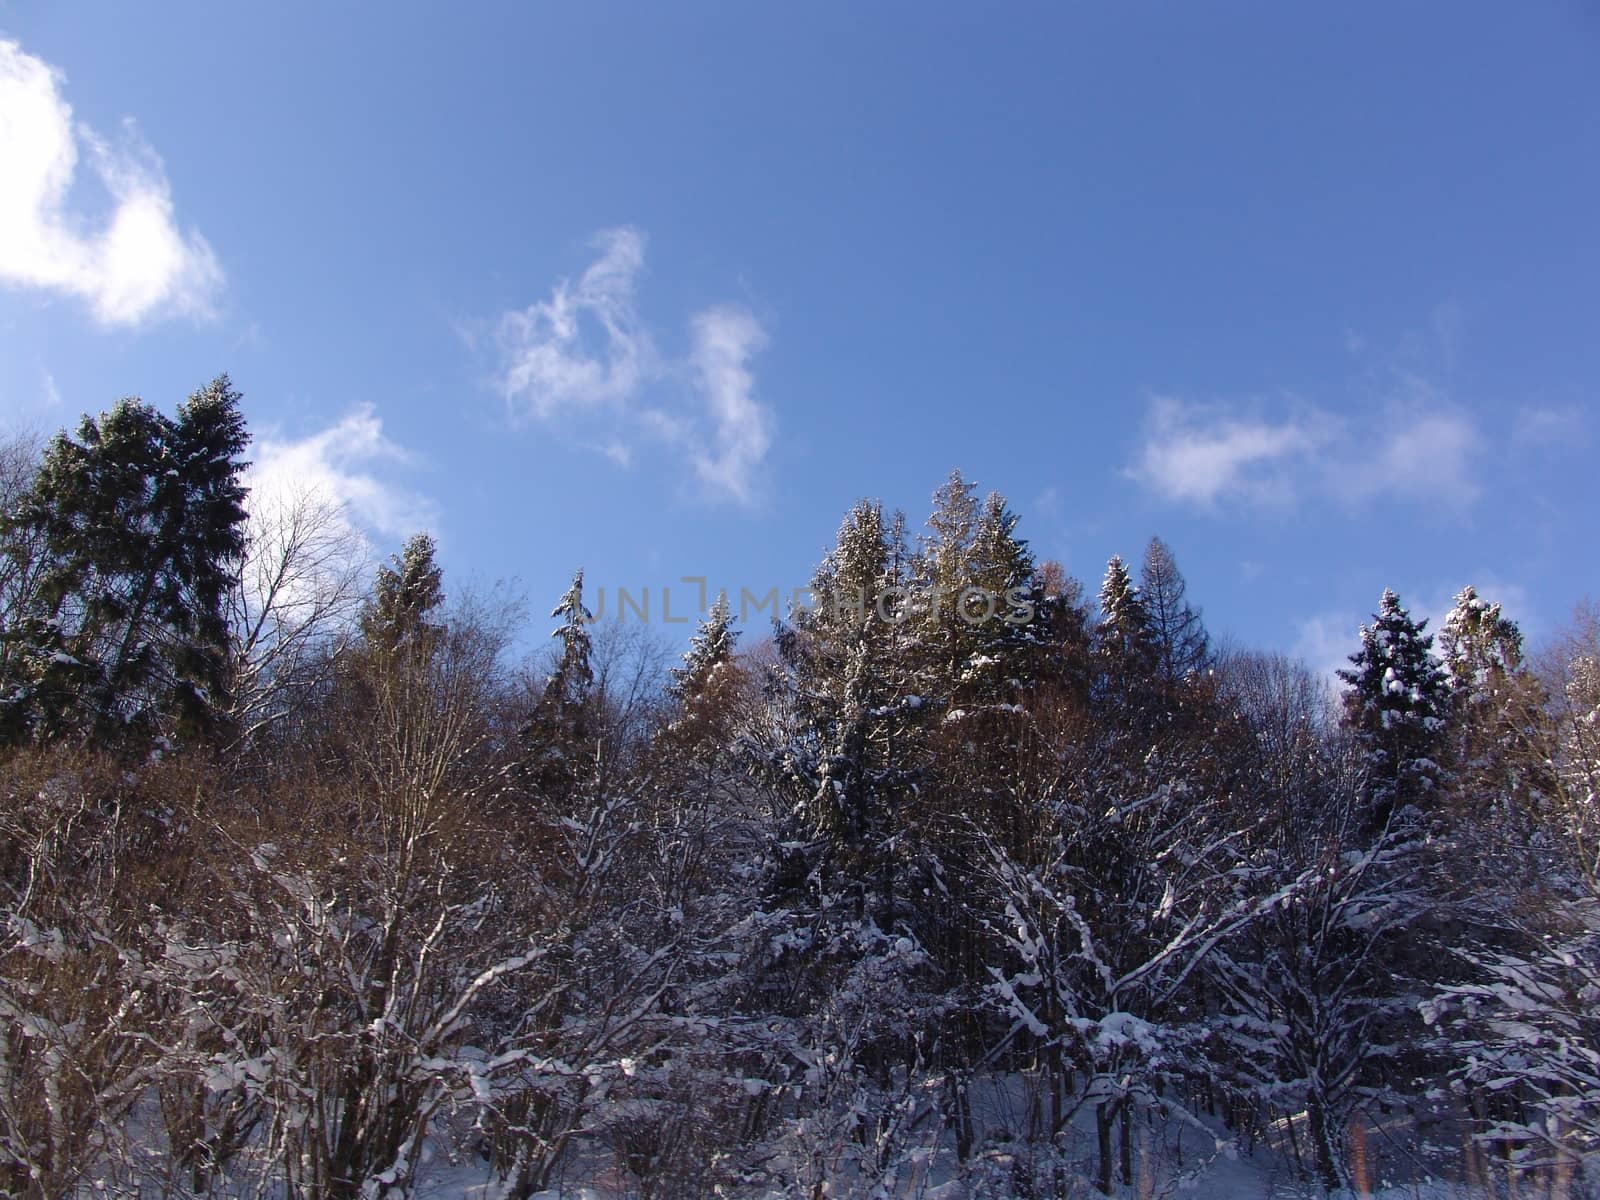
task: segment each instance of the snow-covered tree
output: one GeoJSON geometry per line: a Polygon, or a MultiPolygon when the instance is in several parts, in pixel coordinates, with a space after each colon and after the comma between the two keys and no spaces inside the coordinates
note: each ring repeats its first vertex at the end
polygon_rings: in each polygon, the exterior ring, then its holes
{"type": "Polygon", "coordinates": [[[719,593],[706,617],[691,638],[690,646],[682,658],[683,666],[672,669],[669,693],[682,704],[690,705],[705,691],[716,671],[733,658],[738,632],[732,628],[733,621],[726,593],[719,593]]]}
{"type": "MultiPolygon", "coordinates": [[[[1489,884],[1499,893],[1492,917],[1453,948],[1463,969],[1421,1005],[1425,1019],[1439,1029],[1450,1062],[1452,1083],[1478,1121],[1477,1141],[1500,1149],[1499,1162],[1515,1179],[1527,1172],[1544,1173],[1555,1190],[1561,1180],[1580,1179],[1592,1187],[1593,1154],[1600,1149],[1600,860],[1597,854],[1596,781],[1600,779],[1600,745],[1594,734],[1600,709],[1600,670],[1596,670],[1600,626],[1590,616],[1564,646],[1550,682],[1550,769],[1542,780],[1544,801],[1526,813],[1533,827],[1524,840],[1538,870],[1504,874],[1489,884]]],[[[1495,611],[1473,605],[1466,628],[1488,627],[1491,646],[1508,640],[1495,611]]],[[[1503,649],[1492,660],[1515,669],[1503,649]]]]}
{"type": "Polygon", "coordinates": [[[1015,534],[1019,518],[997,491],[986,497],[974,531],[966,575],[955,598],[956,614],[967,650],[959,671],[956,703],[966,709],[1018,703],[1032,665],[1033,619],[1036,615],[1031,588],[1036,564],[1026,542],[1015,534]]]}
{"type": "Polygon", "coordinates": [[[1364,1100],[1393,1101],[1396,1060],[1406,1048],[1406,1039],[1395,1032],[1410,1023],[1421,989],[1403,971],[1404,956],[1428,900],[1422,881],[1422,860],[1414,833],[1403,823],[1370,832],[1367,809],[1353,771],[1311,785],[1326,794],[1300,793],[1283,806],[1296,828],[1286,829],[1256,864],[1260,886],[1270,887],[1273,898],[1257,921],[1208,960],[1206,977],[1226,1001],[1216,1027],[1227,1076],[1249,1101],[1267,1114],[1305,1115],[1307,1147],[1294,1146],[1303,1163],[1330,1191],[1350,1183],[1344,1133],[1364,1100]]]}
{"type": "Polygon", "coordinates": [[[519,736],[522,744],[522,773],[527,783],[547,801],[563,805],[592,769],[595,703],[595,674],[593,662],[593,643],[589,628],[594,618],[583,599],[583,572],[581,568],[549,616],[561,622],[550,636],[559,643],[554,666],[544,680],[519,736]]]}
{"type": "Polygon", "coordinates": [[[877,605],[899,582],[892,573],[894,556],[880,506],[864,501],[854,506],[839,529],[835,546],[818,569],[810,586],[816,607],[796,614],[791,628],[779,632],[778,648],[792,680],[798,725],[793,736],[779,751],[784,774],[798,793],[791,810],[797,822],[793,832],[816,844],[832,865],[876,875],[884,868],[882,853],[898,818],[898,807],[906,791],[905,741],[895,735],[917,708],[908,665],[896,649],[904,634],[898,619],[883,620],[877,605]]]}
{"type": "Polygon", "coordinates": [[[1170,739],[1151,747],[1137,771],[1118,740],[1137,733],[1094,727],[1069,709],[1057,721],[1043,713],[1036,769],[1021,775],[1033,785],[1008,824],[972,828],[983,862],[975,903],[990,937],[982,949],[988,1003],[1011,1024],[1001,1044],[1031,1048],[1047,1085],[1037,1104],[1037,1136],[1048,1143],[1067,1135],[1074,1114],[1088,1107],[1096,1134],[1094,1179],[1110,1195],[1116,1173],[1131,1185],[1132,1127],[1136,1113],[1192,1124],[1197,1118],[1183,1105],[1181,1081],[1208,1072],[1209,1008],[1195,984],[1211,956],[1257,923],[1277,898],[1260,893],[1245,855],[1249,817],[1231,812],[1225,796],[1209,790],[1208,770],[1197,751],[1170,739]]]}
{"type": "Polygon", "coordinates": [[[410,538],[400,554],[378,568],[372,598],[361,613],[360,626],[369,648],[377,654],[394,654],[404,646],[426,653],[439,629],[428,618],[443,604],[442,573],[435,560],[436,545],[431,535],[420,533],[410,538]]]}
{"type": "Polygon", "coordinates": [[[1102,692],[1107,695],[1118,695],[1147,686],[1158,664],[1158,651],[1144,600],[1120,556],[1114,556],[1109,560],[1099,595],[1100,619],[1095,628],[1095,645],[1102,692]]]}
{"type": "Polygon", "coordinates": [[[1368,776],[1367,791],[1374,829],[1384,827],[1393,813],[1432,803],[1445,776],[1439,760],[1449,708],[1446,674],[1432,655],[1432,638],[1424,633],[1426,621],[1414,622],[1393,591],[1385,589],[1372,625],[1361,627],[1361,648],[1350,657],[1352,668],[1338,672],[1348,687],[1345,696],[1346,719],[1363,748],[1368,776]]]}

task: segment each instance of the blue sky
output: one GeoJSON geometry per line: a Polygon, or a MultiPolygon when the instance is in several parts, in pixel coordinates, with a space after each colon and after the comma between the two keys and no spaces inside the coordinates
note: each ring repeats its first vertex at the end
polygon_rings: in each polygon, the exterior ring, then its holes
{"type": "Polygon", "coordinates": [[[420,525],[435,531],[450,579],[518,578],[539,607],[583,564],[593,585],[661,588],[688,574],[758,591],[803,583],[850,502],[870,495],[922,522],[930,493],[952,467],[1009,496],[1034,547],[1095,587],[1110,553],[1136,558],[1153,532],[1170,542],[1214,633],[1331,663],[1388,585],[1424,612],[1472,582],[1536,634],[1554,632],[1598,582],[1592,486],[1600,351],[1600,14],[1587,5],[576,5],[164,6],[0,4],[0,421],[49,431],[130,393],[167,407],[222,369],[244,390],[262,488],[307,480],[348,501],[350,518],[383,553],[420,525]]]}

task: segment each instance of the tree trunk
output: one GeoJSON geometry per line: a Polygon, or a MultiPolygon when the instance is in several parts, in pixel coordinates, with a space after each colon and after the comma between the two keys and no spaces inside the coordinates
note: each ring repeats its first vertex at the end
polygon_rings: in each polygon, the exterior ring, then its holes
{"type": "Polygon", "coordinates": [[[1329,1127],[1328,1114],[1324,1104],[1320,1098],[1313,1098],[1308,1105],[1308,1127],[1318,1174],[1328,1192],[1337,1191],[1343,1184],[1340,1170],[1341,1158],[1334,1140],[1334,1131],[1329,1127]]]}
{"type": "Polygon", "coordinates": [[[1125,1096],[1120,1103],[1119,1121],[1120,1129],[1120,1167],[1122,1183],[1126,1186],[1131,1186],[1133,1182],[1132,1157],[1132,1105],[1125,1096]]]}
{"type": "Polygon", "coordinates": [[[1113,1123],[1115,1116],[1114,1106],[1105,1102],[1098,1103],[1095,1109],[1098,1156],[1097,1187],[1101,1193],[1108,1196],[1113,1195],[1113,1123]]]}

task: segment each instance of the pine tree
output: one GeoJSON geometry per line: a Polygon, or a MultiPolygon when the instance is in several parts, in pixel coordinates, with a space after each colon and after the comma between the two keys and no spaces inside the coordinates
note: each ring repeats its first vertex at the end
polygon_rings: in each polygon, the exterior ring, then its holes
{"type": "Polygon", "coordinates": [[[1469,585],[1455,597],[1454,605],[1442,625],[1439,639],[1441,656],[1448,674],[1452,694],[1458,697],[1494,693],[1523,668],[1522,634],[1516,623],[1503,616],[1501,605],[1488,603],[1469,585]]]}
{"type": "Polygon", "coordinates": [[[974,532],[966,583],[957,598],[957,619],[964,628],[968,650],[961,677],[965,684],[963,702],[989,704],[1015,701],[1029,673],[1033,610],[1031,585],[1036,564],[1026,542],[1015,534],[1019,518],[997,491],[986,498],[974,532]]]}
{"type": "Polygon", "coordinates": [[[6,525],[39,540],[44,564],[22,621],[6,635],[17,641],[3,724],[15,734],[49,737],[72,732],[117,740],[130,731],[205,732],[225,709],[227,624],[223,608],[225,594],[244,550],[243,451],[248,441],[237,393],[225,374],[191,396],[172,420],[137,400],[126,399],[98,418],[84,417],[75,439],[63,433],[51,442],[28,492],[6,525]]]}
{"type": "Polygon", "coordinates": [[[1362,746],[1367,768],[1367,797],[1374,824],[1381,827],[1399,810],[1429,802],[1445,777],[1436,757],[1442,746],[1448,707],[1447,677],[1431,654],[1432,638],[1424,633],[1426,621],[1414,622],[1393,591],[1386,588],[1373,624],[1361,628],[1361,647],[1350,659],[1353,668],[1338,673],[1349,686],[1345,696],[1346,719],[1362,746]]]}
{"type": "Polygon", "coordinates": [[[912,602],[907,614],[919,643],[917,658],[925,692],[940,709],[968,712],[1015,700],[1015,686],[1028,676],[1032,577],[1035,563],[1025,541],[1015,535],[1019,519],[999,493],[992,493],[979,505],[974,488],[957,470],[933,495],[933,508],[910,581],[912,602]]]}
{"type": "Polygon", "coordinates": [[[940,582],[949,587],[959,587],[967,574],[967,556],[971,548],[978,517],[978,503],[975,497],[976,485],[965,480],[958,468],[952,471],[947,481],[936,490],[933,497],[933,510],[927,523],[931,533],[925,541],[925,565],[921,573],[928,582],[940,582]]]}
{"type": "Polygon", "coordinates": [[[1465,815],[1488,816],[1520,826],[1541,797],[1554,791],[1554,780],[1550,770],[1554,749],[1544,690],[1524,663],[1521,630],[1503,614],[1501,605],[1488,603],[1470,586],[1461,591],[1441,627],[1439,642],[1447,678],[1449,697],[1449,765],[1456,776],[1465,815]]]}

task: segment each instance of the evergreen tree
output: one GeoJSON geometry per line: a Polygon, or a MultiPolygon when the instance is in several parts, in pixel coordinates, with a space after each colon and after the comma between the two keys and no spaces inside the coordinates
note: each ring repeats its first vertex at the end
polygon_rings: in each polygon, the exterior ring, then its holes
{"type": "Polygon", "coordinates": [[[1455,775],[1462,816],[1472,818],[1470,824],[1481,831],[1484,817],[1508,826],[1514,843],[1526,844],[1528,831],[1524,827],[1541,797],[1551,794],[1556,783],[1550,770],[1555,748],[1544,691],[1524,662],[1520,628],[1502,613],[1501,605],[1487,602],[1470,586],[1461,591],[1441,627],[1439,642],[1447,678],[1450,703],[1448,751],[1449,765],[1455,775]]]}
{"type": "Polygon", "coordinates": [[[438,634],[440,627],[428,619],[443,603],[442,573],[435,560],[436,543],[432,537],[420,532],[409,539],[400,554],[378,568],[372,599],[360,615],[360,626],[368,646],[379,653],[392,654],[405,645],[427,647],[438,634]]]}
{"type": "Polygon", "coordinates": [[[1448,674],[1451,694],[1464,701],[1473,696],[1492,696],[1523,668],[1522,634],[1516,623],[1504,617],[1501,604],[1491,604],[1478,595],[1474,587],[1467,586],[1455,598],[1454,605],[1442,625],[1439,639],[1441,656],[1448,674]]]}
{"type": "Polygon", "coordinates": [[[909,616],[919,643],[917,658],[925,692],[940,708],[971,711],[1015,699],[1016,687],[1028,674],[1032,579],[1034,563],[1026,543],[1014,533],[1019,519],[999,493],[992,493],[979,505],[974,486],[957,471],[934,494],[932,511],[910,583],[913,600],[909,616]]]}
{"type": "Polygon", "coordinates": [[[1103,702],[1121,705],[1139,699],[1158,668],[1158,650],[1144,602],[1122,558],[1114,555],[1109,561],[1099,594],[1100,620],[1095,629],[1098,691],[1103,702]]]}
{"type": "MultiPolygon", "coordinates": [[[[734,661],[734,650],[738,637],[725,592],[720,593],[694,635],[680,667],[672,669],[666,693],[676,703],[666,730],[669,741],[694,761],[701,778],[709,779],[705,769],[715,762],[720,766],[731,758],[732,727],[738,700],[747,676],[734,661]]],[[[722,772],[713,772],[721,782],[722,772]]]]}
{"type": "Polygon", "coordinates": [[[583,570],[577,570],[570,586],[550,614],[561,622],[551,635],[560,642],[560,653],[521,731],[521,774],[524,782],[543,798],[569,805],[585,776],[584,761],[592,758],[596,705],[592,639],[587,626],[594,620],[583,599],[583,570]]]}
{"type": "Polygon", "coordinates": [[[1035,564],[1026,542],[1015,534],[1019,518],[996,491],[984,503],[973,536],[967,580],[957,599],[957,616],[969,647],[961,675],[967,702],[992,704],[1015,699],[1028,674],[1033,619],[1032,586],[1035,564]]]}
{"type": "Polygon", "coordinates": [[[890,596],[897,583],[892,565],[894,558],[880,505],[863,500],[854,506],[839,529],[835,545],[812,578],[813,608],[796,614],[791,628],[779,632],[778,649],[793,678],[799,730],[782,755],[790,778],[804,796],[796,811],[803,829],[849,861],[873,857],[889,826],[901,775],[889,752],[896,740],[888,730],[909,685],[903,656],[895,652],[902,636],[898,608],[885,620],[879,610],[880,597],[890,596]]]}
{"type": "Polygon", "coordinates": [[[1083,700],[1087,699],[1091,674],[1090,661],[1091,638],[1090,621],[1083,584],[1067,573],[1060,563],[1049,559],[1037,568],[1030,586],[1030,598],[1035,616],[1026,629],[1033,648],[1034,663],[1027,675],[1036,685],[1083,700]]]}
{"type": "Polygon", "coordinates": [[[225,374],[197,392],[170,419],[135,399],[122,400],[107,414],[82,420],[76,438],[58,434],[46,451],[32,485],[6,523],[9,530],[36,537],[44,558],[36,588],[16,628],[6,631],[14,646],[3,722],[9,733],[48,737],[73,732],[117,739],[131,729],[201,732],[214,725],[225,705],[227,628],[223,600],[244,549],[244,462],[238,457],[248,442],[238,394],[225,374]]]}
{"type": "Polygon", "coordinates": [[[1361,628],[1361,647],[1350,659],[1353,668],[1338,673],[1349,686],[1345,696],[1346,720],[1361,744],[1367,767],[1367,797],[1374,824],[1381,827],[1399,809],[1429,803],[1445,776],[1436,757],[1442,746],[1448,707],[1447,677],[1431,654],[1432,637],[1424,634],[1426,621],[1414,622],[1393,591],[1386,588],[1373,624],[1361,628]]]}
{"type": "Polygon", "coordinates": [[[706,690],[717,670],[732,659],[738,634],[732,627],[733,620],[725,592],[719,594],[708,614],[691,639],[690,647],[683,657],[683,666],[672,670],[668,692],[684,706],[689,708],[706,690]]]}
{"type": "Polygon", "coordinates": [[[925,541],[925,563],[921,572],[924,579],[954,588],[961,586],[967,575],[967,557],[972,545],[978,518],[978,503],[975,497],[976,485],[965,480],[958,468],[952,471],[947,481],[936,490],[933,497],[933,510],[927,523],[931,533],[925,541]]]}
{"type": "Polygon", "coordinates": [[[583,572],[580,568],[576,573],[570,587],[550,614],[552,619],[560,617],[561,623],[551,636],[560,640],[561,652],[556,667],[545,688],[545,698],[568,706],[582,706],[595,681],[592,660],[593,646],[588,627],[594,616],[586,607],[583,597],[583,572]]]}

